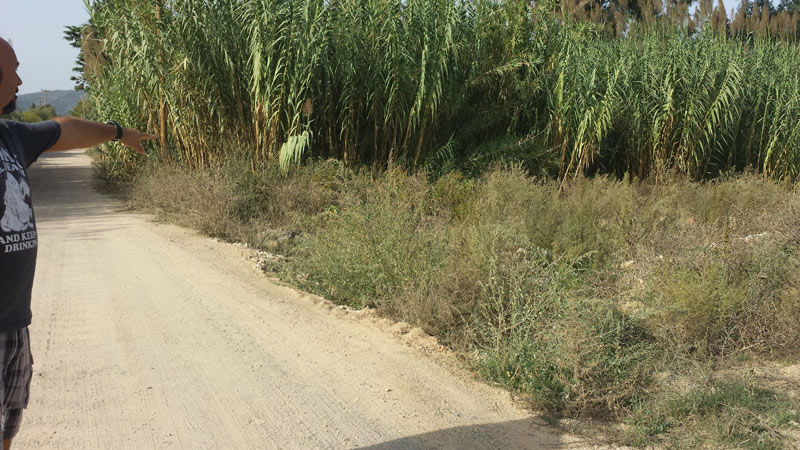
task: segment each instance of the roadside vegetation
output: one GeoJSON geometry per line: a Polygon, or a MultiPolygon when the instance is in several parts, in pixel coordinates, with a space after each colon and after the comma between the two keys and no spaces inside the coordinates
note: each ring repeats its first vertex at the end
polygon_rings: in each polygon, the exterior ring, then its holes
{"type": "MultiPolygon", "coordinates": [[[[472,179],[455,172],[435,179],[397,169],[389,171],[353,170],[337,160],[315,161],[284,173],[276,164],[249,171],[249,163],[229,163],[201,171],[154,163],[138,173],[127,194],[133,205],[219,238],[246,243],[282,258],[265,260],[264,270],[295,286],[357,309],[371,307],[390,317],[419,326],[456,351],[484,378],[516,392],[551,419],[603,419],[606,438],[618,443],[679,447],[784,448],[800,421],[797,384],[792,388],[751,369],[796,364],[800,314],[800,200],[790,187],[751,173],[698,183],[680,176],[662,185],[604,177],[580,178],[563,187],[555,180],[531,177],[518,167],[498,168],[472,179]]],[[[598,430],[580,421],[571,425],[596,437],[598,430]]]]}
{"type": "Polygon", "coordinates": [[[91,113],[159,132],[160,146],[141,159],[111,144],[101,150],[98,175],[127,194],[132,204],[219,238],[245,242],[278,256],[263,268],[289,283],[355,309],[368,307],[420,327],[462,355],[478,374],[517,393],[553,420],[594,435],[599,425],[606,440],[640,446],[762,448],[794,447],[800,420],[797,385],[778,385],[760,369],[797,366],[800,311],[800,199],[796,192],[800,163],[800,46],[796,43],[800,13],[790,1],[775,9],[745,2],[729,20],[724,5],[702,2],[691,16],[688,3],[635,2],[587,3],[416,0],[397,3],[378,1],[104,1],[91,4],[91,23],[69,35],[83,47],[83,77],[91,113]]]}
{"type": "Polygon", "coordinates": [[[33,123],[54,118],[56,114],[54,107],[48,104],[40,105],[33,104],[30,108],[24,111],[17,111],[4,115],[0,115],[0,118],[22,122],[33,123]]]}

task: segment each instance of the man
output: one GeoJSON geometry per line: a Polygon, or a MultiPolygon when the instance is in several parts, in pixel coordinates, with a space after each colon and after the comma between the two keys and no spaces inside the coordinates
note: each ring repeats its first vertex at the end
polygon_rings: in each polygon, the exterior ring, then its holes
{"type": "MultiPolygon", "coordinates": [[[[3,450],[8,450],[19,428],[23,408],[27,407],[33,360],[30,351],[28,326],[31,322],[30,304],[37,250],[37,236],[26,170],[43,152],[90,147],[111,140],[117,140],[141,154],[145,154],[140,141],[155,138],[155,136],[111,123],[105,124],[68,117],[60,117],[53,120],[32,124],[26,124],[0,119],[0,194],[3,198],[0,207],[0,410],[0,430],[3,440],[3,450]]],[[[19,65],[14,51],[7,41],[0,37],[0,106],[4,114],[14,111],[18,89],[22,82],[16,72],[19,65]]]]}

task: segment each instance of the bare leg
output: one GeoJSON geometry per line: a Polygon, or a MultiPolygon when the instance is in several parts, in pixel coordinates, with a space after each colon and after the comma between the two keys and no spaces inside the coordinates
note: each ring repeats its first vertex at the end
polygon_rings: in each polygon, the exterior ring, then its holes
{"type": "Polygon", "coordinates": [[[2,449],[5,450],[10,450],[11,446],[11,439],[4,439],[2,449]]]}

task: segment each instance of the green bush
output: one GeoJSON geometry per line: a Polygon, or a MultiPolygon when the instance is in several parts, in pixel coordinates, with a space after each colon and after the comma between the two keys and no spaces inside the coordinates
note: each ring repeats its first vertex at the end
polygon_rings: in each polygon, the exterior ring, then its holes
{"type": "Polygon", "coordinates": [[[295,259],[289,276],[298,281],[301,287],[320,294],[338,303],[345,303],[358,307],[381,305],[391,310],[394,297],[410,286],[419,286],[421,281],[441,270],[443,264],[445,240],[426,211],[427,187],[424,177],[406,175],[399,171],[389,173],[377,180],[363,199],[357,189],[354,194],[344,193],[338,206],[321,215],[314,227],[313,236],[304,243],[301,255],[295,259]]]}
{"type": "Polygon", "coordinates": [[[551,252],[537,248],[519,237],[504,235],[498,230],[496,246],[487,257],[489,262],[484,295],[472,316],[473,339],[472,346],[477,355],[478,369],[489,378],[528,395],[531,400],[554,418],[564,416],[620,417],[650,382],[655,345],[643,326],[619,311],[613,303],[606,300],[580,297],[580,276],[573,261],[554,258],[551,252]]]}

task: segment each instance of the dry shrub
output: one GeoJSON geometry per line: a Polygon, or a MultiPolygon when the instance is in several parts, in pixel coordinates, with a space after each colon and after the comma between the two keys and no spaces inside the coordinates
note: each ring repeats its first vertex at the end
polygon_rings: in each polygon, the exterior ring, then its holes
{"type": "Polygon", "coordinates": [[[653,308],[648,317],[650,328],[667,347],[677,352],[686,352],[702,358],[712,355],[726,355],[747,350],[761,353],[782,352],[794,349],[800,335],[795,324],[800,311],[800,299],[796,296],[800,266],[795,247],[783,248],[781,243],[765,241],[756,243],[740,242],[722,243],[719,247],[694,255],[686,254],[658,265],[648,280],[648,305],[653,308]]]}
{"type": "Polygon", "coordinates": [[[289,173],[280,170],[275,163],[254,166],[249,162],[238,159],[230,159],[221,165],[194,170],[172,165],[151,165],[140,171],[128,195],[133,206],[152,210],[163,217],[212,236],[243,241],[260,247],[284,230],[300,228],[309,218],[321,213],[337,201],[340,184],[354,175],[336,161],[323,161],[296,169],[289,173]]]}
{"type": "Polygon", "coordinates": [[[800,263],[797,258],[799,237],[797,199],[778,183],[751,174],[700,184],[677,180],[654,189],[639,199],[638,217],[630,233],[637,236],[628,255],[630,264],[622,270],[616,284],[622,304],[633,305],[638,315],[647,319],[651,331],[671,353],[691,355],[695,358],[730,354],[746,350],[764,353],[789,351],[800,336],[791,322],[800,308],[800,299],[794,295],[800,263]]]}
{"type": "Polygon", "coordinates": [[[229,216],[229,207],[234,201],[232,186],[217,173],[210,171],[191,171],[187,169],[168,165],[153,165],[140,172],[130,192],[130,200],[134,207],[139,207],[154,211],[158,215],[181,225],[193,228],[209,235],[229,239],[239,238],[241,226],[229,216]]]}
{"type": "Polygon", "coordinates": [[[398,308],[397,297],[402,291],[419,288],[427,279],[440,271],[446,256],[444,249],[446,241],[436,220],[427,213],[428,185],[423,176],[410,176],[400,171],[390,171],[372,183],[369,190],[356,189],[352,192],[342,192],[337,207],[318,217],[312,222],[313,236],[304,243],[298,257],[283,274],[308,290],[325,296],[333,301],[360,307],[377,305],[391,314],[404,318],[407,311],[398,308]]]}
{"type": "Polygon", "coordinates": [[[554,258],[553,254],[532,245],[525,237],[509,234],[500,227],[485,236],[490,240],[492,251],[485,255],[489,263],[483,281],[484,294],[471,317],[472,345],[476,353],[479,369],[487,376],[523,393],[552,417],[571,416],[618,417],[622,415],[648,385],[654,357],[653,341],[641,325],[621,312],[608,300],[581,297],[579,290],[580,274],[575,268],[580,262],[554,258]]]}
{"type": "Polygon", "coordinates": [[[477,184],[476,180],[466,178],[459,172],[449,172],[434,181],[431,185],[429,193],[431,213],[438,215],[444,215],[455,220],[463,219],[474,207],[475,197],[475,192],[477,184]]]}
{"type": "Polygon", "coordinates": [[[353,176],[351,171],[335,160],[321,161],[294,169],[289,172],[282,171],[277,164],[271,163],[258,164],[254,169],[250,163],[242,160],[228,160],[220,170],[231,187],[233,194],[230,214],[242,223],[252,221],[269,224],[274,227],[291,227],[295,219],[317,215],[336,202],[336,194],[339,190],[339,185],[353,176]]]}
{"type": "Polygon", "coordinates": [[[555,375],[556,380],[564,386],[563,411],[565,415],[613,418],[624,417],[630,407],[650,386],[652,373],[656,363],[657,349],[654,340],[642,324],[623,313],[612,303],[604,299],[578,299],[565,302],[563,320],[554,327],[554,332],[548,338],[553,363],[560,368],[555,375]]]}
{"type": "Polygon", "coordinates": [[[610,262],[616,261],[620,252],[625,250],[626,227],[636,213],[633,188],[626,182],[603,177],[573,180],[562,191],[557,183],[532,179],[519,169],[507,171],[495,171],[488,174],[478,194],[478,203],[475,214],[481,224],[500,224],[528,237],[535,245],[570,259],[580,258],[581,263],[597,269],[610,262]]]}
{"type": "Polygon", "coordinates": [[[702,381],[694,386],[678,390],[668,388],[658,391],[635,407],[626,421],[631,426],[627,431],[627,442],[638,447],[652,447],[655,443],[660,448],[717,448],[772,449],[797,448],[794,443],[780,429],[789,427],[799,419],[797,401],[784,394],[765,389],[748,376],[735,376],[718,379],[705,371],[695,378],[702,381]]]}
{"type": "Polygon", "coordinates": [[[452,249],[453,253],[446,259],[445,265],[442,269],[432,273],[417,284],[406,286],[396,298],[392,306],[393,315],[421,327],[428,333],[439,338],[442,342],[455,348],[464,348],[471,338],[464,326],[464,322],[473,313],[474,309],[480,302],[483,294],[480,282],[484,276],[481,266],[470,260],[473,256],[465,247],[452,249]]]}

